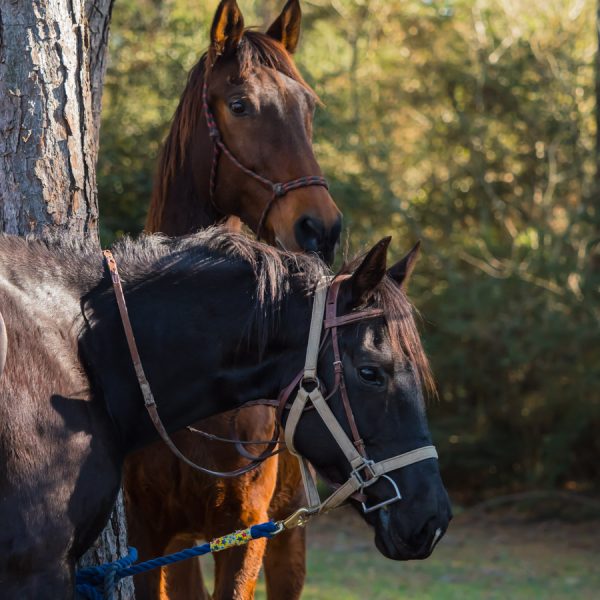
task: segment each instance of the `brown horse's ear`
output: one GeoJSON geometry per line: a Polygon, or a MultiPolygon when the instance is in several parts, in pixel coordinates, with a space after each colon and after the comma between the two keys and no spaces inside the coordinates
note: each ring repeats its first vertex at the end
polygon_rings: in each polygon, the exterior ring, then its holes
{"type": "Polygon", "coordinates": [[[387,250],[392,237],[386,237],[377,243],[366,255],[362,262],[352,275],[350,279],[351,287],[351,303],[353,307],[360,306],[365,303],[382,280],[386,272],[387,250]]]}
{"type": "Polygon", "coordinates": [[[211,29],[211,47],[215,57],[236,50],[243,36],[244,26],[244,22],[242,14],[237,4],[236,0],[222,0],[217,8],[213,21],[211,29]]]}
{"type": "Polygon", "coordinates": [[[284,46],[289,53],[294,53],[297,46],[300,33],[301,19],[301,12],[299,0],[288,0],[281,13],[268,29],[267,35],[279,42],[284,46]]]}
{"type": "Polygon", "coordinates": [[[406,288],[409,279],[416,263],[419,253],[421,241],[418,241],[404,258],[403,258],[395,264],[388,270],[387,275],[391,278],[402,288],[406,288]]]}

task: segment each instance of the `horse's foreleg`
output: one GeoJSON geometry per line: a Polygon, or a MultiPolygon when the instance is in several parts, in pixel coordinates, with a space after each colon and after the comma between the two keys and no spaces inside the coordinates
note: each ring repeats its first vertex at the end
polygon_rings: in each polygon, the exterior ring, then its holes
{"type": "MultiPolygon", "coordinates": [[[[257,580],[260,570],[265,549],[265,539],[251,541],[247,546],[231,548],[215,554],[215,582],[213,596],[208,592],[205,586],[199,559],[186,560],[162,569],[161,591],[160,600],[229,600],[253,600],[257,580]]],[[[166,553],[176,552],[193,545],[193,541],[177,538],[167,548],[166,553]]]]}
{"type": "Polygon", "coordinates": [[[269,600],[296,600],[300,598],[304,584],[306,572],[305,560],[306,550],[306,537],[305,528],[298,527],[289,531],[285,531],[268,541],[264,562],[267,587],[267,596],[269,600]]]}
{"type": "MultiPolygon", "coordinates": [[[[129,534],[130,543],[135,546],[138,551],[139,562],[141,562],[164,555],[169,539],[152,529],[151,525],[139,524],[133,519],[130,518],[128,522],[129,534]]],[[[134,580],[136,596],[136,600],[158,600],[162,598],[161,591],[161,569],[154,569],[149,571],[135,576],[134,580]]]]}
{"type": "Polygon", "coordinates": [[[215,588],[212,600],[253,600],[257,581],[261,567],[266,545],[266,539],[252,540],[248,545],[232,548],[215,554],[215,588]]]}
{"type": "MultiPolygon", "coordinates": [[[[161,600],[210,600],[211,596],[205,586],[201,568],[200,558],[192,558],[161,569],[161,600]]],[[[193,546],[197,543],[194,539],[186,537],[177,537],[166,547],[165,554],[175,553],[193,546]]]]}

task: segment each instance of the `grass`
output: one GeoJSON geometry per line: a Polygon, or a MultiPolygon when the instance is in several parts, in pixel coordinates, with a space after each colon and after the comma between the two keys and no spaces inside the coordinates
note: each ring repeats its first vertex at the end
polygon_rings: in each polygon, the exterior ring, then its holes
{"type": "MultiPolygon", "coordinates": [[[[470,516],[467,512],[454,520],[449,531],[432,556],[425,561],[395,562],[382,557],[373,545],[371,532],[357,516],[347,510],[316,520],[309,525],[308,575],[302,600],[526,600],[595,599],[600,597],[600,521],[571,524],[554,522],[528,523],[514,519],[470,516]]],[[[256,595],[257,600],[265,600],[264,584],[261,580],[256,595]]]]}

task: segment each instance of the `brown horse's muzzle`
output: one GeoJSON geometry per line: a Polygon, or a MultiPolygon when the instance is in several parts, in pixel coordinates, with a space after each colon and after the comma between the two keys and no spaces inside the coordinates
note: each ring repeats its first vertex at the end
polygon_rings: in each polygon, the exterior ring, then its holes
{"type": "Polygon", "coordinates": [[[341,214],[326,188],[322,187],[312,186],[288,192],[285,197],[280,198],[269,215],[268,224],[275,238],[273,242],[287,250],[301,252],[312,252],[318,254],[326,263],[331,264],[334,260],[340,237],[342,224],[341,214]]]}

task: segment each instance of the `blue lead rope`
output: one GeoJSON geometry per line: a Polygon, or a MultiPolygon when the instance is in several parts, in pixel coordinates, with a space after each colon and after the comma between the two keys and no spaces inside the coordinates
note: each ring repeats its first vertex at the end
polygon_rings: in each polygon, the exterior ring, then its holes
{"type": "Polygon", "coordinates": [[[80,598],[91,600],[114,600],[118,582],[125,577],[131,576],[191,558],[245,544],[254,539],[273,537],[283,529],[279,523],[269,521],[216,539],[210,542],[161,557],[155,558],[135,565],[137,558],[137,549],[130,547],[128,555],[114,562],[98,566],[84,568],[76,572],[76,589],[80,598]]]}

